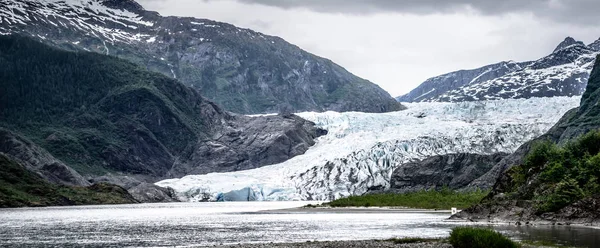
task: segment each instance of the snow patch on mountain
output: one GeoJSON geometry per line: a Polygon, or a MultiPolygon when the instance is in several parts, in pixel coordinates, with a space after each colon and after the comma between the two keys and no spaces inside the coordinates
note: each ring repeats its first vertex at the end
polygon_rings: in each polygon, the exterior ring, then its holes
{"type": "Polygon", "coordinates": [[[360,195],[371,189],[388,189],[392,171],[403,163],[436,155],[464,152],[486,154],[501,152],[512,152],[523,143],[544,133],[567,111],[579,105],[579,97],[515,99],[453,103],[409,103],[406,111],[378,114],[351,112],[299,113],[298,115],[329,131],[328,135],[319,138],[316,144],[305,153],[282,163],[247,171],[201,175],[192,175],[181,178],[161,181],[156,185],[174,188],[181,198],[189,201],[244,200],[329,200],[351,195],[360,195]]]}
{"type": "Polygon", "coordinates": [[[0,24],[4,23],[10,26],[17,24],[28,25],[39,24],[40,21],[56,27],[63,27],[69,29],[77,29],[86,33],[91,36],[105,39],[112,42],[119,41],[128,43],[146,40],[150,35],[137,32],[136,30],[141,26],[150,27],[154,26],[153,22],[147,21],[141,16],[128,10],[111,8],[107,7],[102,1],[94,0],[87,1],[81,0],[22,0],[18,1],[10,0],[0,0],[0,24]]]}
{"type": "Polygon", "coordinates": [[[449,91],[430,100],[437,101],[450,102],[505,99],[512,98],[548,97],[557,96],[575,96],[582,95],[585,89],[586,84],[595,59],[598,53],[579,43],[576,43],[558,50],[550,55],[536,61],[522,69],[491,80],[475,84],[468,84],[457,89],[449,91]]]}
{"type": "Polygon", "coordinates": [[[556,48],[551,54],[535,61],[518,63],[511,61],[494,64],[475,69],[457,71],[428,79],[409,93],[396,99],[402,102],[452,102],[543,97],[566,96],[577,96],[583,94],[595,58],[600,51],[600,39],[587,45],[568,36],[556,48]]]}

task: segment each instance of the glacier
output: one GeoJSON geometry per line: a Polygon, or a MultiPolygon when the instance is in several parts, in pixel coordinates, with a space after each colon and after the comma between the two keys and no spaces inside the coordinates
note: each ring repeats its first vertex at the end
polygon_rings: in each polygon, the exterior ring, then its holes
{"type": "Polygon", "coordinates": [[[372,189],[388,189],[391,173],[404,163],[432,156],[453,153],[467,153],[490,154],[498,152],[512,152],[525,142],[545,133],[567,111],[579,105],[580,97],[565,97],[493,100],[451,103],[435,102],[406,103],[407,110],[389,113],[331,112],[317,113],[313,112],[297,113],[301,117],[314,122],[320,127],[328,130],[328,134],[317,139],[317,143],[305,153],[281,163],[250,170],[224,173],[212,173],[204,175],[193,175],[160,181],[155,185],[173,188],[181,200],[188,201],[277,201],[306,200],[327,201],[353,195],[361,195],[372,189]]]}

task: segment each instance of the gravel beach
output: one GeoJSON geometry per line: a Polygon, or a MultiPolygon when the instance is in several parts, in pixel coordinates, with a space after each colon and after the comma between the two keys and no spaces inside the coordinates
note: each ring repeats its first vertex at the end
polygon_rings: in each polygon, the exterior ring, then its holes
{"type": "Polygon", "coordinates": [[[353,248],[364,248],[362,247],[371,248],[452,248],[452,245],[440,242],[428,242],[404,244],[397,244],[391,241],[363,240],[365,241],[338,241],[316,242],[290,243],[278,243],[256,244],[244,244],[224,246],[215,246],[222,248],[265,248],[269,247],[282,248],[353,248]]]}

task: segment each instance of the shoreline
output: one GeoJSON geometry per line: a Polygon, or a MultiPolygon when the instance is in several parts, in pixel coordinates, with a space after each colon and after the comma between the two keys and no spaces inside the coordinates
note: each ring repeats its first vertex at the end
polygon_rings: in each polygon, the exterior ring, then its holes
{"type": "Polygon", "coordinates": [[[517,220],[484,220],[462,219],[449,219],[445,221],[452,222],[458,222],[476,224],[501,225],[517,226],[532,227],[540,226],[544,227],[555,226],[570,227],[574,227],[594,229],[600,229],[600,223],[596,222],[588,223],[577,222],[565,221],[559,221],[535,220],[525,220],[521,221],[517,220]]]}
{"type": "Polygon", "coordinates": [[[295,208],[280,209],[270,210],[264,210],[258,212],[275,213],[304,212],[308,213],[317,212],[344,213],[358,213],[356,212],[365,213],[432,213],[447,214],[451,214],[451,210],[422,209],[409,208],[401,207],[299,207],[295,208]]]}
{"type": "Polygon", "coordinates": [[[393,240],[347,240],[343,241],[309,241],[303,242],[281,243],[262,243],[240,244],[231,245],[207,246],[208,247],[231,248],[266,248],[270,247],[285,248],[355,248],[360,248],[364,247],[369,248],[452,248],[451,244],[441,241],[410,242],[408,243],[396,242],[393,240]]]}
{"type": "Polygon", "coordinates": [[[514,220],[484,220],[462,219],[452,219],[451,210],[422,209],[418,209],[402,207],[325,207],[318,206],[320,207],[303,207],[258,211],[265,213],[281,214],[292,213],[312,213],[316,212],[337,213],[413,213],[436,214],[448,214],[448,218],[441,220],[445,223],[452,223],[458,226],[463,225],[468,226],[472,225],[479,226],[512,226],[535,227],[567,226],[580,228],[593,229],[600,229],[600,223],[587,223],[564,221],[554,221],[556,222],[537,220],[524,221],[514,220]]]}

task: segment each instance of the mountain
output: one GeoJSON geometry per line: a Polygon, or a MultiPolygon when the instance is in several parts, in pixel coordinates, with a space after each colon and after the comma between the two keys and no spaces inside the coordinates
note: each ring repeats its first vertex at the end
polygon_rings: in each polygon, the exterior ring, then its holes
{"type": "MultiPolygon", "coordinates": [[[[328,134],[319,138],[316,144],[305,153],[280,163],[250,170],[202,175],[191,175],[159,181],[157,186],[173,188],[181,199],[192,201],[221,200],[331,200],[352,195],[361,195],[370,191],[390,190],[393,172],[415,161],[423,160],[433,156],[471,153],[467,156],[452,158],[464,162],[497,161],[500,157],[491,155],[501,153],[512,153],[525,142],[543,134],[566,112],[579,104],[579,97],[554,97],[552,98],[508,99],[489,101],[453,103],[408,103],[405,111],[378,114],[350,112],[346,113],[328,112],[322,113],[306,112],[298,115],[315,123],[319,127],[327,130],[328,134]]],[[[486,163],[485,167],[479,168],[460,184],[461,188],[479,176],[485,175],[495,163],[486,163]]]]}
{"type": "Polygon", "coordinates": [[[600,40],[586,46],[583,42],[568,37],[561,42],[551,54],[535,61],[518,63],[512,62],[503,62],[471,70],[458,71],[429,79],[408,94],[398,97],[397,101],[408,102],[421,102],[425,101],[452,102],[504,99],[512,99],[538,97],[573,96],[583,94],[596,55],[600,50],[600,40]]]}
{"type": "Polygon", "coordinates": [[[0,152],[53,183],[65,185],[90,185],[88,181],[117,183],[129,189],[142,181],[153,182],[161,178],[186,175],[192,173],[223,172],[250,169],[281,162],[303,153],[313,144],[315,138],[326,133],[310,122],[293,115],[281,115],[254,117],[231,114],[200,95],[197,91],[161,74],[152,72],[125,60],[90,52],[72,52],[50,47],[29,38],[14,36],[0,36],[0,89],[0,152]]]}
{"type": "Polygon", "coordinates": [[[331,61],[311,54],[277,37],[265,35],[248,29],[239,28],[229,24],[202,19],[179,17],[164,17],[155,12],[147,11],[131,0],[0,0],[0,34],[19,34],[32,37],[51,45],[67,49],[91,51],[123,58],[142,65],[150,70],[162,73],[200,91],[203,95],[229,111],[243,114],[332,110],[339,111],[387,112],[401,110],[402,106],[385,91],[373,83],[355,76],[331,61]]]}
{"type": "Polygon", "coordinates": [[[479,204],[468,209],[453,217],[459,219],[466,219],[484,221],[517,221],[521,222],[538,221],[549,223],[572,223],[590,225],[600,225],[600,215],[598,203],[600,198],[600,190],[598,159],[600,152],[600,134],[598,130],[600,126],[600,107],[597,103],[600,98],[600,56],[595,61],[595,65],[591,73],[586,90],[581,99],[580,107],[567,112],[556,125],[545,134],[535,140],[524,145],[507,160],[496,165],[497,176],[491,193],[479,204]]]}
{"type": "Polygon", "coordinates": [[[522,63],[517,63],[512,61],[508,61],[490,65],[475,69],[469,70],[462,70],[442,75],[428,79],[406,95],[400,96],[395,99],[401,102],[426,102],[436,98],[448,92],[469,84],[479,84],[505,75],[512,72],[520,70],[529,63],[526,62],[522,63]]]}

